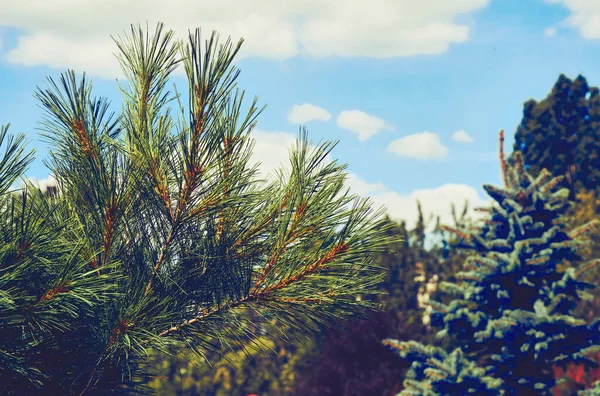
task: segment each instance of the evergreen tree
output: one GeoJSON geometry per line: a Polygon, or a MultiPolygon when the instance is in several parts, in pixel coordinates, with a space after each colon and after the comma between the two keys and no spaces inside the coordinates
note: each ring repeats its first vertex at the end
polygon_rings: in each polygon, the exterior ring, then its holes
{"type": "Polygon", "coordinates": [[[132,26],[131,36],[116,39],[126,80],[121,85],[125,96],[122,112],[117,118],[108,113],[108,101],[91,97],[91,83],[69,71],[35,94],[48,114],[43,124],[44,136],[53,146],[48,166],[58,182],[57,194],[45,195],[27,184],[18,195],[10,192],[10,187],[23,173],[32,156],[23,152],[23,138],[12,139],[2,127],[0,144],[5,151],[0,163],[0,384],[1,394],[108,394],[135,390],[136,381],[148,381],[139,365],[151,350],[164,351],[185,345],[200,356],[218,344],[265,348],[256,337],[257,323],[275,318],[290,331],[311,332],[339,317],[351,315],[360,307],[376,307],[371,300],[356,301],[355,294],[368,294],[384,275],[370,256],[388,243],[382,211],[372,211],[368,200],[350,196],[344,187],[345,165],[322,162],[335,145],[327,142],[312,150],[303,131],[291,156],[291,172],[266,185],[255,177],[256,167],[247,166],[253,143],[249,137],[259,111],[255,100],[245,113],[235,80],[239,72],[231,64],[242,43],[218,46],[214,32],[202,50],[199,29],[190,34],[188,46],[179,42],[159,24],[154,34],[132,26]],[[169,106],[175,96],[166,90],[170,74],[182,60],[189,84],[189,104],[173,115],[169,106]],[[252,319],[245,314],[245,306],[257,313],[252,319]]]}
{"type": "Polygon", "coordinates": [[[561,272],[559,266],[567,260],[573,263],[578,257],[575,248],[580,236],[598,223],[593,221],[567,234],[561,218],[569,206],[568,190],[563,189],[553,192],[563,176],[553,177],[544,169],[535,180],[525,169],[521,153],[515,153],[515,166],[507,168],[502,150],[502,131],[500,156],[503,167],[505,189],[485,184],[484,188],[496,204],[487,209],[490,216],[477,230],[452,230],[463,240],[455,247],[474,251],[478,254],[467,259],[456,283],[444,282],[439,287],[454,298],[448,303],[429,301],[433,309],[432,324],[442,328],[437,335],[453,339],[453,348],[445,349],[412,341],[400,342],[388,339],[383,342],[412,362],[402,394],[435,395],[459,394],[520,395],[549,394],[554,385],[553,366],[564,366],[571,362],[594,365],[587,355],[600,350],[600,318],[589,324],[571,315],[572,310],[594,285],[577,279],[599,261],[595,260],[577,269],[571,267],[561,272]]]}
{"type": "MultiPolygon", "coordinates": [[[[524,103],[523,118],[515,133],[514,151],[522,152],[526,168],[533,177],[537,177],[543,168],[547,169],[553,176],[566,175],[565,179],[561,182],[561,186],[570,189],[570,200],[574,200],[577,193],[583,190],[595,190],[600,184],[600,141],[597,137],[597,132],[600,127],[600,97],[598,88],[589,86],[585,78],[579,75],[574,81],[561,74],[548,96],[539,102],[532,99],[524,103]]],[[[512,155],[508,162],[514,162],[512,155]]]]}

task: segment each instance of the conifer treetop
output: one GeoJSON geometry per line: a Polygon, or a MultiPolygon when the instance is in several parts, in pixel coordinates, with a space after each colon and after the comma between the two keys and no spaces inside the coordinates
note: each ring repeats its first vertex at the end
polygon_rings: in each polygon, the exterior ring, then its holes
{"type": "MultiPolygon", "coordinates": [[[[455,348],[451,353],[410,343],[386,342],[402,356],[414,362],[408,378],[418,380],[420,385],[407,380],[405,394],[426,394],[417,389],[424,387],[437,394],[446,394],[445,381],[453,381],[463,392],[481,394],[498,394],[496,388],[480,388],[484,378],[490,376],[502,382],[499,388],[503,393],[519,395],[548,394],[555,384],[552,368],[573,362],[594,365],[587,355],[600,349],[600,318],[588,325],[585,321],[571,316],[572,309],[584,298],[590,298],[586,291],[596,285],[576,279],[586,270],[597,264],[598,260],[583,264],[580,268],[562,268],[580,259],[576,249],[585,233],[599,223],[591,222],[567,234],[562,217],[569,205],[567,189],[554,190],[562,176],[552,177],[544,169],[535,179],[524,170],[522,154],[514,153],[515,164],[509,168],[504,160],[502,131],[500,137],[500,155],[505,188],[483,185],[486,191],[495,202],[488,210],[489,217],[474,229],[448,229],[461,239],[454,247],[476,252],[466,259],[463,270],[456,275],[458,283],[442,282],[439,288],[454,298],[448,304],[436,301],[427,302],[432,308],[431,325],[441,328],[437,336],[449,339],[455,348]],[[454,375],[441,381],[435,366],[443,366],[450,371],[449,362],[441,364],[450,357],[467,359],[483,369],[477,372],[481,382],[469,387],[454,375]]],[[[465,360],[464,367],[471,367],[465,360]]]]}

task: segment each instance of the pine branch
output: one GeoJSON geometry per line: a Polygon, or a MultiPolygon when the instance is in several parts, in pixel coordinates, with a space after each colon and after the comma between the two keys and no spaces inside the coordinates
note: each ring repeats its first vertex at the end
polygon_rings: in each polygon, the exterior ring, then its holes
{"type": "Polygon", "coordinates": [[[0,149],[4,149],[4,153],[0,158],[0,196],[6,193],[13,183],[21,176],[28,166],[33,160],[35,151],[25,152],[25,135],[21,134],[17,136],[10,135],[8,131],[10,124],[5,126],[0,124],[0,149]]]}
{"type": "Polygon", "coordinates": [[[6,320],[0,321],[0,367],[10,367],[0,388],[22,385],[66,393],[92,391],[102,395],[131,384],[150,348],[164,350],[172,346],[193,345],[198,353],[213,348],[212,339],[223,345],[244,344],[255,337],[253,318],[244,317],[242,307],[249,306],[267,320],[275,319],[295,332],[313,332],[362,308],[375,308],[375,302],[356,299],[356,295],[369,295],[384,276],[384,270],[373,263],[371,254],[388,249],[392,224],[383,218],[383,208],[372,210],[371,201],[351,195],[346,185],[346,166],[327,159],[337,143],[325,142],[313,146],[303,128],[290,157],[291,172],[278,171],[279,180],[268,184],[256,178],[257,166],[251,164],[252,142],[250,135],[262,110],[255,100],[242,112],[244,94],[235,87],[239,72],[232,64],[242,42],[218,46],[215,32],[202,49],[199,30],[191,33],[186,46],[158,23],[154,33],[132,25],[130,36],[114,39],[120,51],[118,58],[127,80],[119,84],[125,99],[119,116],[109,113],[109,101],[93,98],[90,80],[69,70],[35,94],[47,113],[42,125],[43,137],[53,145],[47,164],[57,181],[57,194],[45,194],[26,182],[21,195],[6,192],[32,159],[23,150],[23,136],[13,140],[0,128],[0,147],[9,147],[0,161],[0,307],[6,320]],[[172,71],[183,61],[189,85],[189,104],[173,116],[170,103],[179,97],[166,89],[172,71]]]}

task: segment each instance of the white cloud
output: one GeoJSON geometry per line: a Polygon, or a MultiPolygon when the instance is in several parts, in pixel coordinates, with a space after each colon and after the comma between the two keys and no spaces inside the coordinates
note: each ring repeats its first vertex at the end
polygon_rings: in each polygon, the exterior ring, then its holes
{"type": "MultiPolygon", "coordinates": [[[[414,228],[418,219],[417,200],[420,201],[426,222],[432,213],[434,217],[425,230],[430,234],[435,226],[435,216],[439,215],[441,224],[450,226],[454,225],[451,209],[451,204],[455,205],[459,217],[464,207],[465,199],[469,201],[467,217],[475,220],[480,219],[486,215],[486,213],[474,211],[475,208],[488,206],[491,201],[482,199],[473,187],[462,184],[446,184],[436,188],[415,190],[409,194],[400,194],[387,188],[381,183],[370,184],[353,173],[349,173],[348,182],[351,192],[364,196],[368,196],[372,198],[374,208],[384,205],[390,218],[398,222],[405,220],[408,229],[414,228]]],[[[428,235],[431,243],[432,236],[428,235]]]]}
{"type": "Polygon", "coordinates": [[[556,4],[561,4],[570,11],[570,16],[562,22],[565,25],[574,27],[579,30],[582,37],[586,39],[600,39],[600,3],[596,0],[545,0],[546,2],[556,4]]]}
{"type": "Polygon", "coordinates": [[[557,28],[546,28],[544,31],[544,35],[547,37],[551,37],[555,36],[557,30],[555,29],[557,28]]]}
{"type": "Polygon", "coordinates": [[[140,23],[148,21],[152,28],[157,21],[162,21],[181,37],[186,37],[188,29],[193,29],[201,25],[205,34],[215,29],[224,37],[231,36],[236,41],[240,37],[247,39],[239,57],[255,56],[273,59],[285,59],[299,55],[383,58],[444,53],[450,45],[464,43],[469,38],[470,26],[457,21],[458,17],[484,8],[490,0],[468,0],[454,1],[424,0],[416,2],[412,0],[347,0],[341,7],[339,0],[259,0],[251,2],[246,0],[175,0],[168,2],[157,0],[105,0],[93,2],[83,2],[79,0],[60,0],[48,2],[36,0],[22,0],[18,2],[0,2],[0,25],[15,28],[20,32],[16,47],[7,54],[9,62],[25,65],[48,65],[58,68],[76,67],[109,78],[119,77],[121,73],[117,63],[111,55],[118,50],[108,35],[119,35],[131,22],[140,23]]]}
{"type": "Polygon", "coordinates": [[[331,114],[324,109],[320,107],[310,104],[306,103],[301,105],[294,105],[289,113],[287,118],[290,123],[301,124],[316,120],[325,121],[329,121],[331,118],[331,114]]]}
{"type": "Polygon", "coordinates": [[[251,137],[255,139],[255,143],[249,166],[260,162],[259,170],[263,176],[275,176],[274,172],[282,166],[289,168],[289,152],[295,145],[297,136],[291,133],[286,132],[274,131],[269,132],[256,129],[251,132],[251,137]]]}
{"type": "Polygon", "coordinates": [[[379,132],[384,129],[393,130],[393,127],[389,126],[381,119],[358,110],[343,110],[338,116],[336,122],[337,126],[343,129],[349,130],[357,135],[359,141],[365,141],[379,132]]]}
{"type": "MultiPolygon", "coordinates": [[[[16,48],[8,52],[6,58],[10,63],[28,66],[47,65],[54,68],[67,68],[95,75],[107,77],[114,72],[112,66],[107,67],[106,56],[116,52],[114,43],[99,39],[63,39],[58,37],[46,35],[35,35],[18,37],[18,43],[16,48]]],[[[113,59],[114,67],[118,67],[116,59],[113,59]]]]}
{"type": "Polygon", "coordinates": [[[424,132],[410,135],[394,140],[388,145],[387,150],[400,156],[406,157],[423,159],[432,158],[443,158],[448,154],[448,149],[441,142],[438,135],[431,132],[426,131],[424,132]]]}
{"type": "Polygon", "coordinates": [[[474,141],[473,140],[473,139],[466,131],[462,130],[458,130],[452,135],[452,139],[459,142],[465,142],[465,143],[474,141]]]}

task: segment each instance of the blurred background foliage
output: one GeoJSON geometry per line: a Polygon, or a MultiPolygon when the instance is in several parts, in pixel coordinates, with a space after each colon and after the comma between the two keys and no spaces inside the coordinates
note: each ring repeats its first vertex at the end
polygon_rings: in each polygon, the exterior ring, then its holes
{"type": "MultiPolygon", "coordinates": [[[[382,304],[383,310],[379,312],[365,312],[366,317],[347,320],[311,339],[295,339],[290,343],[274,343],[267,335],[276,328],[265,325],[257,331],[257,341],[267,344],[272,351],[269,355],[259,354],[251,348],[235,347],[221,355],[206,356],[207,362],[202,361],[189,352],[184,351],[170,355],[153,355],[148,364],[154,367],[155,377],[151,385],[160,395],[283,395],[290,394],[313,395],[381,395],[394,394],[400,390],[403,375],[408,365],[380,342],[391,335],[403,339],[433,340],[434,335],[427,324],[426,311],[418,301],[425,292],[435,297],[437,283],[460,267],[466,256],[452,252],[446,259],[443,246],[440,242],[429,249],[425,248],[426,231],[433,216],[426,223],[419,204],[419,219],[414,229],[408,230],[405,223],[396,223],[388,219],[394,225],[390,232],[403,240],[390,244],[388,252],[375,255],[374,259],[377,264],[388,269],[386,279],[378,286],[381,294],[371,297],[382,304]]],[[[462,216],[455,225],[466,223],[466,206],[462,216]]],[[[442,233],[438,219],[435,233],[442,233]]],[[[356,298],[369,298],[358,294],[356,298]]]]}
{"type": "MultiPolygon", "coordinates": [[[[405,222],[398,223],[388,219],[394,225],[390,232],[404,240],[390,244],[388,252],[374,255],[375,262],[388,269],[387,277],[379,286],[380,295],[372,297],[382,304],[383,310],[379,312],[365,312],[366,317],[347,320],[313,338],[294,339],[289,343],[274,343],[269,337],[276,329],[273,322],[255,330],[258,341],[267,345],[273,351],[270,355],[259,354],[251,348],[234,346],[220,355],[214,354],[201,361],[188,352],[180,351],[171,355],[154,355],[146,362],[156,370],[151,386],[160,395],[345,395],[393,395],[399,392],[408,364],[381,344],[381,339],[415,340],[425,343],[438,342],[428,324],[427,310],[420,302],[425,295],[438,300],[436,285],[441,281],[451,280],[470,253],[452,250],[457,237],[443,229],[436,214],[430,214],[427,222],[421,207],[417,202],[419,216],[416,226],[409,230],[405,222]],[[426,230],[435,229],[437,243],[425,248],[426,230]]],[[[573,208],[565,215],[568,231],[600,217],[600,192],[598,179],[600,175],[600,99],[598,88],[589,87],[584,77],[579,76],[573,81],[562,74],[547,97],[540,101],[530,100],[524,103],[523,119],[517,128],[512,149],[524,152],[526,169],[535,176],[545,167],[554,175],[565,175],[564,185],[570,189],[573,208]]],[[[565,379],[565,383],[556,389],[555,395],[570,395],[574,390],[586,388],[600,377],[600,369],[585,370],[573,365],[567,371],[556,371],[556,375],[565,379]]],[[[600,228],[589,232],[590,241],[579,248],[584,261],[600,257],[600,228]]],[[[581,303],[575,315],[589,320],[600,315],[600,292],[594,299],[581,303]]],[[[474,226],[474,220],[466,216],[467,204],[458,216],[454,207],[454,224],[445,224],[454,228],[474,226]]],[[[600,265],[586,273],[584,280],[599,284],[600,270],[600,265]]],[[[512,162],[514,150],[508,157],[512,162]]]]}

